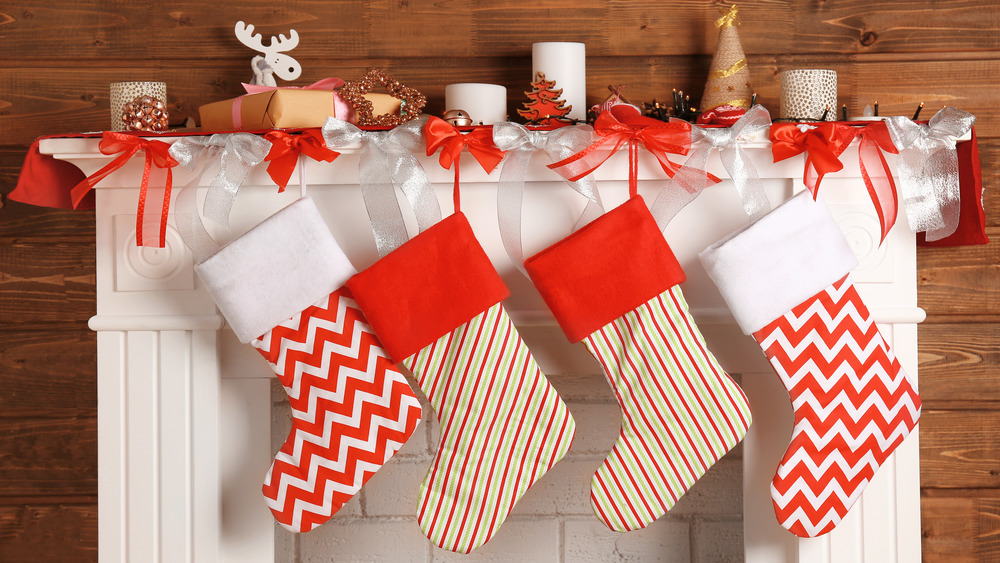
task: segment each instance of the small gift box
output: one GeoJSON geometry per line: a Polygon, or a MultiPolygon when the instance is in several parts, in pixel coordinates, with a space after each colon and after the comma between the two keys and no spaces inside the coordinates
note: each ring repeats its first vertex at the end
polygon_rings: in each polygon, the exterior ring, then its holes
{"type": "Polygon", "coordinates": [[[287,88],[278,88],[199,106],[202,131],[221,131],[244,130],[249,131],[280,128],[308,128],[321,127],[328,116],[344,118],[345,107],[335,92],[330,90],[287,88]]]}

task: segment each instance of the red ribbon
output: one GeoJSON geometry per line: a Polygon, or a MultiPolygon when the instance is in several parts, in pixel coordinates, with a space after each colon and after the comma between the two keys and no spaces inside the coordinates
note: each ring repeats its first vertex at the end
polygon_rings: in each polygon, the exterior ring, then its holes
{"type": "Polygon", "coordinates": [[[445,121],[434,116],[430,116],[424,128],[424,132],[426,139],[426,156],[431,156],[440,148],[439,162],[444,169],[451,169],[454,164],[455,173],[453,197],[456,211],[460,211],[459,183],[460,155],[463,148],[467,148],[472,155],[487,173],[491,173],[504,158],[505,152],[497,147],[493,140],[492,127],[477,127],[467,134],[461,133],[456,127],[445,121]]]}
{"type": "Polygon", "coordinates": [[[892,141],[884,122],[879,121],[860,127],[845,123],[833,122],[810,126],[804,131],[795,124],[776,124],[771,127],[772,154],[775,162],[803,153],[807,153],[803,178],[804,183],[815,198],[818,194],[820,184],[825,174],[843,169],[840,156],[855,138],[859,137],[859,164],[863,179],[880,222],[881,232],[881,244],[894,224],[898,213],[898,197],[891,169],[884,157],[883,150],[894,154],[899,153],[892,141]],[[883,175],[873,177],[868,171],[881,166],[883,175]]]}
{"type": "Polygon", "coordinates": [[[280,193],[284,191],[298,160],[299,154],[305,154],[316,161],[331,162],[340,156],[339,152],[327,148],[326,143],[319,128],[305,130],[300,134],[291,134],[277,130],[266,133],[265,138],[273,144],[265,160],[270,162],[267,171],[272,180],[278,185],[280,193]]]}
{"type": "Polygon", "coordinates": [[[71,190],[71,197],[74,208],[78,207],[83,198],[101,181],[113,172],[119,169],[140,150],[145,150],[145,160],[137,207],[136,228],[136,242],[138,246],[144,246],[143,233],[143,221],[152,163],[166,170],[166,178],[159,222],[159,230],[158,247],[163,248],[165,244],[165,236],[172,184],[172,167],[179,165],[169,154],[170,145],[159,140],[142,138],[133,134],[109,131],[104,131],[98,149],[105,155],[123,153],[110,163],[82,181],[71,190]]]}
{"type": "MultiPolygon", "coordinates": [[[[681,166],[669,160],[667,154],[687,155],[691,145],[691,124],[679,121],[666,123],[639,115],[633,107],[617,105],[599,115],[594,125],[595,133],[598,138],[594,143],[578,153],[547,166],[571,181],[576,181],[593,172],[626,143],[629,147],[630,169],[629,175],[630,195],[635,195],[637,191],[637,177],[638,145],[642,144],[657,160],[666,174],[672,178],[681,166]],[[595,152],[609,147],[607,151],[595,152]]],[[[720,180],[713,175],[707,174],[715,183],[720,180]]]]}

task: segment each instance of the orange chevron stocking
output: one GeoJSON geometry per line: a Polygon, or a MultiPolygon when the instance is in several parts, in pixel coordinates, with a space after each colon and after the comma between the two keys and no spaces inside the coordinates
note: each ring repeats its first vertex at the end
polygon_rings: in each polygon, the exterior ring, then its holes
{"type": "Polygon", "coordinates": [[[842,234],[823,204],[805,192],[793,198],[755,224],[701,253],[702,262],[725,298],[742,329],[757,340],[788,391],[794,410],[793,436],[771,484],[771,496],[779,523],[797,536],[814,537],[832,531],[859,498],[877,470],[917,424],[922,403],[913,385],[879,332],[847,273],[858,263],[842,234]]]}
{"type": "Polygon", "coordinates": [[[294,532],[307,532],[331,518],[406,441],[419,423],[422,409],[403,375],[389,359],[343,283],[356,273],[330,234],[311,200],[305,198],[282,210],[195,267],[240,341],[251,343],[270,364],[288,394],[293,415],[292,429],[267,473],[263,489],[266,502],[280,525],[294,532]]]}

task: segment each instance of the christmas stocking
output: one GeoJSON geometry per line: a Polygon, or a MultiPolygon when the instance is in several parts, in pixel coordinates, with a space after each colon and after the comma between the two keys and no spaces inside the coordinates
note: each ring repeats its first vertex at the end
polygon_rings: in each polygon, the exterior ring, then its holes
{"type": "Polygon", "coordinates": [[[413,238],[350,280],[347,284],[392,358],[411,370],[437,414],[441,429],[439,448],[421,488],[417,518],[423,532],[439,547],[466,554],[491,539],[524,492],[568,452],[576,426],[567,408],[538,367],[500,303],[509,294],[475,237],[464,215],[456,212],[413,238]]]}
{"type": "Polygon", "coordinates": [[[356,272],[329,232],[311,199],[305,198],[291,204],[195,267],[240,341],[250,343],[267,359],[289,396],[293,417],[292,429],[266,476],[262,491],[277,522],[293,532],[309,531],[332,517],[401,446],[416,429],[422,410],[406,379],[390,361],[343,282],[356,272]]]}
{"type": "Polygon", "coordinates": [[[878,330],[847,273],[858,263],[827,208],[804,191],[753,225],[702,252],[701,259],[745,333],[754,335],[789,392],[794,411],[792,438],[770,487],[778,522],[797,536],[811,537],[827,533],[837,525],[860,496],[878,468],[915,426],[920,415],[920,398],[878,330]]]}
{"type": "Polygon", "coordinates": [[[664,514],[720,458],[742,440],[752,420],[746,398],[709,351],[691,316],[679,285],[686,277],[640,197],[635,197],[525,262],[526,270],[571,341],[582,341],[602,365],[622,410],[622,430],[613,449],[592,480],[591,501],[596,514],[614,531],[641,529],[664,514]]]}

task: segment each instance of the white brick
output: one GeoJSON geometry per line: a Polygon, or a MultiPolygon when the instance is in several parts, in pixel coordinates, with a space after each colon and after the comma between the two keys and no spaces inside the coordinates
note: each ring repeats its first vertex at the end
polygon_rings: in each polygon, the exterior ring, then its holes
{"type": "Polygon", "coordinates": [[[696,563],[742,563],[745,559],[743,541],[743,525],[741,520],[730,520],[726,521],[696,522],[693,527],[692,536],[696,563]]]}
{"type": "Polygon", "coordinates": [[[563,459],[530,488],[511,513],[518,516],[535,515],[592,515],[593,511],[590,504],[590,480],[603,460],[597,459],[587,459],[583,460],[563,459]]]}
{"type": "Polygon", "coordinates": [[[548,375],[583,373],[590,373],[601,374],[601,367],[582,343],[570,343],[558,325],[520,326],[518,330],[542,371],[548,375]]]}
{"type": "Polygon", "coordinates": [[[388,521],[376,519],[346,519],[338,521],[333,520],[317,529],[302,535],[300,542],[300,562],[305,563],[336,562],[369,563],[413,563],[429,561],[428,543],[421,532],[415,520],[398,521],[388,521]]]}
{"type": "Polygon", "coordinates": [[[558,523],[555,519],[543,520],[520,520],[511,517],[501,527],[495,536],[487,543],[471,553],[466,555],[454,553],[434,547],[432,551],[434,562],[475,563],[502,563],[557,562],[559,555],[559,536],[558,523]]]}
{"type": "Polygon", "coordinates": [[[715,516],[726,515],[736,516],[742,514],[742,463],[740,459],[726,455],[705,473],[699,481],[695,483],[670,511],[671,515],[711,515],[715,516]]]}
{"type": "Polygon", "coordinates": [[[429,462],[415,462],[393,459],[372,476],[363,489],[365,514],[372,516],[397,516],[415,518],[419,495],[419,489],[429,466],[429,462]]]}
{"type": "Polygon", "coordinates": [[[274,541],[275,563],[296,563],[298,560],[298,552],[297,545],[299,534],[288,531],[276,522],[274,524],[274,541]]]}
{"type": "Polygon", "coordinates": [[[662,518],[643,529],[624,533],[615,532],[606,527],[599,519],[592,518],[587,520],[569,520],[564,523],[564,561],[575,563],[605,563],[610,562],[633,563],[651,563],[656,562],[685,563],[690,561],[689,525],[681,520],[662,518]]]}
{"type": "Polygon", "coordinates": [[[605,404],[570,404],[570,410],[576,422],[577,428],[573,444],[569,453],[570,457],[585,456],[595,456],[606,457],[612,448],[620,432],[621,424],[621,410],[616,402],[605,404]]]}
{"type": "Polygon", "coordinates": [[[616,403],[614,391],[608,382],[604,374],[599,370],[593,373],[571,374],[559,374],[553,375],[547,374],[550,381],[557,390],[564,401],[571,404],[576,403],[616,403]]]}
{"type": "Polygon", "coordinates": [[[430,403],[425,399],[419,389],[415,387],[415,393],[419,398],[422,409],[422,413],[421,422],[407,441],[398,452],[393,456],[405,459],[429,459],[433,454],[431,447],[431,438],[432,428],[437,426],[435,415],[430,403]]]}

